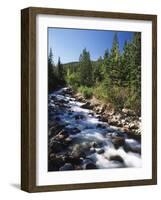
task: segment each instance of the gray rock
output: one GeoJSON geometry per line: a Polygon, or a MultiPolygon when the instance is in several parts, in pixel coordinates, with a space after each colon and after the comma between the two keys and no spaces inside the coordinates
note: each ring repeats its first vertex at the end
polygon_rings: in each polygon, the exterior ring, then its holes
{"type": "Polygon", "coordinates": [[[94,148],[98,147],[97,143],[95,142],[91,142],[90,146],[94,148]]]}
{"type": "Polygon", "coordinates": [[[137,114],[133,111],[129,109],[125,108],[123,108],[122,111],[123,113],[129,115],[129,116],[133,116],[137,114]]]}
{"type": "Polygon", "coordinates": [[[97,169],[97,166],[93,163],[89,163],[87,164],[86,164],[85,168],[88,169],[97,169]]]}
{"type": "Polygon", "coordinates": [[[59,171],[64,171],[73,170],[74,169],[71,163],[65,163],[65,165],[61,167],[60,167],[59,171]]]}
{"type": "Polygon", "coordinates": [[[86,117],[84,115],[75,115],[75,118],[76,120],[83,119],[86,117]]]}
{"type": "Polygon", "coordinates": [[[105,129],[107,127],[105,125],[101,124],[97,124],[96,128],[100,128],[105,129]]]}
{"type": "Polygon", "coordinates": [[[48,163],[48,170],[51,171],[58,171],[60,167],[62,167],[63,166],[65,162],[64,163],[64,158],[61,156],[56,156],[52,155],[51,157],[50,155],[50,159],[48,163]]]}
{"type": "Polygon", "coordinates": [[[80,107],[82,108],[89,109],[93,109],[93,107],[90,102],[87,102],[80,107]]]}
{"type": "Polygon", "coordinates": [[[125,142],[125,139],[122,137],[116,137],[112,139],[112,142],[116,149],[118,149],[120,146],[124,146],[125,142]]]}
{"type": "Polygon", "coordinates": [[[106,151],[104,149],[100,149],[98,150],[97,151],[98,154],[102,154],[106,151]]]}
{"type": "Polygon", "coordinates": [[[53,141],[51,146],[52,152],[57,153],[63,151],[65,146],[63,146],[65,145],[58,141],[53,141]]]}
{"type": "Polygon", "coordinates": [[[96,152],[95,148],[93,147],[91,147],[90,150],[90,152],[88,153],[92,154],[96,152]]]}
{"type": "Polygon", "coordinates": [[[112,160],[117,161],[123,163],[124,163],[124,161],[122,157],[118,155],[113,155],[115,156],[110,156],[109,160],[112,160]]]}
{"type": "Polygon", "coordinates": [[[59,124],[55,121],[51,122],[50,121],[49,128],[50,126],[49,132],[49,136],[54,136],[58,134],[64,127],[64,125],[61,125],[59,124]]]}

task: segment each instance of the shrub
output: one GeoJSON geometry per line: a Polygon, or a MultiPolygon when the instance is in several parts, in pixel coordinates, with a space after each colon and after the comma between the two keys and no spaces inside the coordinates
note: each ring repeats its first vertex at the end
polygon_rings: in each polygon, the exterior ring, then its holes
{"type": "Polygon", "coordinates": [[[78,90],[84,97],[85,98],[89,99],[90,98],[93,96],[93,88],[85,86],[82,86],[78,88],[78,90]]]}

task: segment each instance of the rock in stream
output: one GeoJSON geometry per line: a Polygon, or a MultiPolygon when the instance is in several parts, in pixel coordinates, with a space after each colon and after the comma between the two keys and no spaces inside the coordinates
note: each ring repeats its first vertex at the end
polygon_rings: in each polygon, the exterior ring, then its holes
{"type": "MultiPolygon", "coordinates": [[[[91,105],[83,99],[78,100],[74,97],[73,92],[71,88],[66,87],[49,94],[48,109],[48,156],[48,170],[51,171],[83,170],[88,169],[106,169],[110,168],[131,167],[141,167],[141,143],[140,141],[130,137],[126,132],[127,131],[122,131],[117,127],[117,123],[110,124],[102,119],[101,115],[95,112],[93,106],[91,105]]],[[[131,128],[134,128],[135,125],[131,124],[131,128]]],[[[104,105],[101,110],[105,110],[104,105]]]]}

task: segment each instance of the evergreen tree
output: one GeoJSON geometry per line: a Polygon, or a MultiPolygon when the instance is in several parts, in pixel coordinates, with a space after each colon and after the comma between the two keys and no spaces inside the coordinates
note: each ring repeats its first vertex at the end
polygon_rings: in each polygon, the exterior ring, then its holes
{"type": "Polygon", "coordinates": [[[63,66],[61,62],[60,57],[58,59],[57,69],[58,73],[58,76],[60,84],[64,84],[64,71],[63,66]]]}
{"type": "MultiPolygon", "coordinates": [[[[62,78],[64,72],[68,84],[72,86],[76,90],[82,93],[86,96],[90,97],[94,94],[98,98],[107,102],[111,103],[115,108],[120,110],[125,107],[130,108],[134,110],[139,114],[141,110],[141,33],[134,33],[133,38],[130,42],[125,41],[122,52],[119,51],[119,44],[117,34],[115,34],[113,40],[112,47],[110,51],[106,50],[102,59],[101,55],[97,61],[90,61],[90,53],[85,49],[83,49],[78,62],[70,63],[66,65],[63,70],[60,57],[58,61],[58,67],[57,67],[59,78],[59,82],[61,79],[61,85],[62,83],[61,77],[62,78]]],[[[49,57],[49,62],[52,55],[52,53],[49,57]]]]}
{"type": "Polygon", "coordinates": [[[102,71],[103,60],[101,56],[100,56],[96,62],[97,63],[93,64],[93,71],[92,69],[93,73],[93,80],[95,84],[96,84],[103,80],[103,69],[102,71]]]}
{"type": "Polygon", "coordinates": [[[120,57],[119,46],[117,33],[115,33],[112,46],[109,58],[109,66],[107,70],[108,70],[109,76],[113,83],[114,84],[118,85],[120,84],[119,81],[119,77],[121,72],[120,65],[120,57]]]}
{"type": "Polygon", "coordinates": [[[131,52],[132,50],[131,57],[132,57],[131,60],[132,64],[131,69],[131,83],[138,91],[139,89],[139,93],[141,93],[141,34],[139,33],[134,33],[134,35],[132,43],[131,52]]]}
{"type": "Polygon", "coordinates": [[[48,58],[48,65],[49,75],[50,77],[53,73],[54,62],[53,61],[53,53],[51,47],[50,50],[48,58]]]}
{"type": "Polygon", "coordinates": [[[90,58],[90,53],[85,49],[84,48],[82,54],[81,54],[79,59],[80,65],[80,81],[82,85],[91,86],[92,84],[92,64],[90,58]]]}
{"type": "MultiPolygon", "coordinates": [[[[109,51],[110,50],[106,49],[104,55],[103,60],[104,58],[104,64],[106,69],[108,68],[109,62],[109,51]]],[[[106,70],[106,71],[107,71],[108,70],[106,70]]]]}
{"type": "Polygon", "coordinates": [[[51,91],[54,87],[54,69],[53,54],[51,47],[50,49],[48,59],[48,90],[51,91]]]}
{"type": "Polygon", "coordinates": [[[126,41],[125,41],[123,49],[123,52],[121,58],[121,72],[120,77],[121,81],[121,85],[124,86],[130,87],[131,72],[132,60],[132,50],[131,46],[132,47],[131,43],[129,43],[126,41]]]}

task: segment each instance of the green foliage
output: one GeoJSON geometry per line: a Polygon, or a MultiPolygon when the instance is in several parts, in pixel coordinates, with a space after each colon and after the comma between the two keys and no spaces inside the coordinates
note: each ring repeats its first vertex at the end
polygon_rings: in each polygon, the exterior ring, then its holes
{"type": "Polygon", "coordinates": [[[93,95],[93,88],[85,86],[80,86],[78,89],[79,92],[83,94],[81,95],[85,96],[83,97],[88,99],[91,98],[93,95]]]}
{"type": "Polygon", "coordinates": [[[83,51],[81,55],[80,56],[79,61],[80,67],[79,65],[80,75],[80,80],[82,85],[87,86],[92,86],[93,82],[92,77],[92,64],[90,58],[90,53],[85,49],[83,49],[83,51]]]}
{"type": "Polygon", "coordinates": [[[65,76],[64,78],[65,74],[65,73],[63,65],[60,60],[60,57],[58,58],[57,71],[59,79],[59,84],[61,85],[65,84],[65,76]]]}
{"type": "Polygon", "coordinates": [[[75,91],[79,86],[80,84],[79,77],[78,73],[73,73],[75,72],[71,73],[70,73],[69,69],[66,76],[66,81],[68,85],[72,86],[75,91]]]}
{"type": "Polygon", "coordinates": [[[122,53],[119,49],[119,43],[118,39],[117,34],[114,35],[113,42],[112,46],[110,50],[106,49],[103,57],[100,56],[97,61],[91,61],[90,57],[90,53],[84,48],[79,58],[79,62],[73,62],[65,64],[61,64],[60,58],[58,59],[58,63],[55,67],[53,60],[53,54],[51,50],[50,51],[48,60],[49,74],[48,81],[49,79],[49,89],[62,85],[67,84],[73,87],[73,89],[82,93],[85,98],[91,98],[93,95],[97,98],[113,105],[116,109],[120,110],[125,107],[133,110],[140,114],[141,110],[141,33],[134,33],[133,38],[130,42],[125,42],[122,53]]]}
{"type": "Polygon", "coordinates": [[[59,57],[57,66],[55,66],[53,59],[53,53],[51,47],[50,50],[48,58],[48,91],[50,92],[56,88],[61,86],[65,84],[65,73],[63,67],[63,65],[62,65],[59,57]]]}

